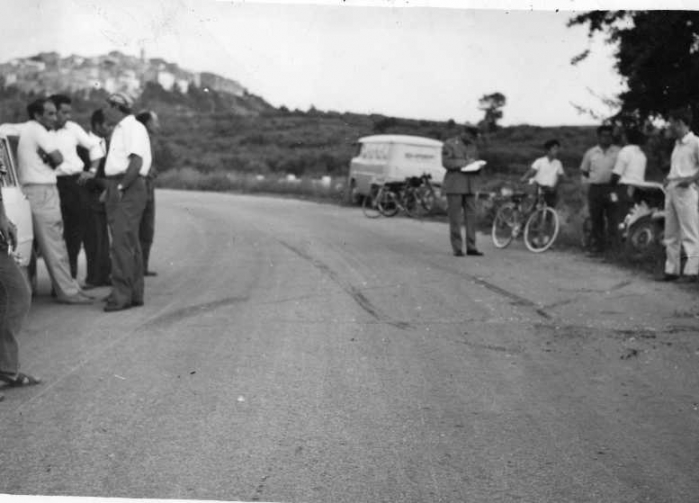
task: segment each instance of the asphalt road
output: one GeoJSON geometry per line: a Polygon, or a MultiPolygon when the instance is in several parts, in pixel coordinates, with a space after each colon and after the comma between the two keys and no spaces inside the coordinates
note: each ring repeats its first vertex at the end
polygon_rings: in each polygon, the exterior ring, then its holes
{"type": "Polygon", "coordinates": [[[518,243],[503,251],[493,249],[487,237],[479,237],[485,257],[452,257],[445,223],[401,219],[365,219],[360,209],[262,197],[159,191],[153,266],[160,276],[147,279],[146,307],[106,315],[100,306],[65,306],[51,303],[45,276],[20,343],[24,368],[46,379],[40,387],[6,391],[0,407],[0,493],[291,502],[699,502],[699,287],[663,284],[579,255],[554,251],[535,256],[518,243]]]}

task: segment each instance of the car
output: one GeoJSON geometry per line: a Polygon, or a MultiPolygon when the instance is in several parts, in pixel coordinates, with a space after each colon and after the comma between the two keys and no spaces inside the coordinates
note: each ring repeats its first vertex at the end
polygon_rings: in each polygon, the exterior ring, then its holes
{"type": "Polygon", "coordinates": [[[445,173],[441,160],[442,142],[437,140],[423,137],[407,135],[386,135],[364,136],[357,141],[358,148],[355,157],[351,160],[347,183],[348,191],[347,195],[350,202],[356,202],[360,198],[369,194],[372,185],[379,185],[385,183],[403,181],[410,177],[419,177],[423,174],[429,174],[431,178],[431,183],[437,187],[441,186],[445,173]]]}
{"type": "Polygon", "coordinates": [[[16,153],[17,137],[8,134],[0,128],[0,188],[6,213],[9,219],[16,225],[18,242],[14,255],[18,264],[26,275],[33,251],[33,233],[31,209],[27,198],[22,191],[19,180],[16,159],[16,153]]]}

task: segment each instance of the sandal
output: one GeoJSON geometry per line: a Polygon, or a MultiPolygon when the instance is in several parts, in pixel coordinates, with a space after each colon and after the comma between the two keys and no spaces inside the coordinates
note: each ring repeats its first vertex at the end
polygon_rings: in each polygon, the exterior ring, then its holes
{"type": "Polygon", "coordinates": [[[7,386],[12,387],[19,387],[36,385],[41,383],[41,379],[19,372],[17,376],[13,378],[5,374],[0,374],[0,381],[4,382],[7,386]]]}

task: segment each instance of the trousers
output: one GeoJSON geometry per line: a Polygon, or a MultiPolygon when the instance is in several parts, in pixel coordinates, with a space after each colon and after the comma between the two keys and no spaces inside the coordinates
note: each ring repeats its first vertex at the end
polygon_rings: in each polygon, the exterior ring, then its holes
{"type": "Polygon", "coordinates": [[[447,194],[447,209],[450,232],[450,240],[453,251],[456,252],[463,251],[463,242],[461,230],[462,225],[465,221],[466,246],[467,250],[476,250],[476,202],[474,194],[447,194]]]}
{"type": "Polygon", "coordinates": [[[681,248],[684,247],[687,258],[684,268],[683,275],[696,275],[699,271],[699,213],[698,208],[699,196],[697,192],[697,188],[693,185],[687,188],[682,188],[670,185],[666,191],[665,210],[665,221],[664,242],[666,249],[666,256],[665,273],[679,275],[681,266],[681,248]]]}
{"type": "Polygon", "coordinates": [[[19,351],[17,337],[21,330],[29,310],[31,301],[31,292],[28,284],[23,274],[12,257],[7,254],[7,250],[0,247],[0,373],[15,376],[19,370],[19,351]]]}
{"type": "Polygon", "coordinates": [[[146,204],[140,224],[139,231],[139,238],[142,252],[144,272],[149,270],[149,259],[155,231],[155,200],[154,181],[149,178],[145,178],[146,192],[147,195],[146,204]]]}
{"type": "Polygon", "coordinates": [[[615,192],[615,188],[607,184],[590,184],[588,192],[588,205],[591,223],[592,227],[591,231],[592,247],[597,251],[603,251],[607,248],[609,244],[618,244],[619,239],[618,224],[619,224],[618,207],[611,198],[611,194],[615,192]]]}
{"type": "Polygon", "coordinates": [[[63,234],[68,254],[71,276],[77,279],[78,267],[78,258],[80,250],[83,244],[83,240],[86,224],[86,218],[88,205],[86,188],[78,184],[79,175],[73,175],[69,176],[57,176],[57,184],[60,200],[60,206],[64,229],[63,234]]]}
{"type": "Polygon", "coordinates": [[[111,265],[109,251],[110,246],[106,211],[104,203],[99,202],[100,192],[93,192],[88,195],[89,202],[88,209],[86,213],[85,232],[83,241],[85,250],[87,267],[86,282],[92,285],[99,286],[109,284],[111,269],[111,265]]]}
{"type": "Polygon", "coordinates": [[[107,214],[107,220],[112,239],[111,248],[111,256],[112,302],[121,306],[136,303],[143,303],[144,295],[144,277],[143,260],[139,237],[139,228],[146,202],[146,187],[142,177],[138,177],[121,196],[117,187],[120,180],[112,179],[107,181],[107,192],[105,205],[107,214]]]}
{"type": "Polygon", "coordinates": [[[34,236],[43,257],[54,289],[58,298],[63,299],[77,294],[81,291],[77,282],[71,275],[67,248],[63,235],[63,226],[59,195],[56,185],[28,184],[22,188],[30,203],[33,223],[34,236]]]}

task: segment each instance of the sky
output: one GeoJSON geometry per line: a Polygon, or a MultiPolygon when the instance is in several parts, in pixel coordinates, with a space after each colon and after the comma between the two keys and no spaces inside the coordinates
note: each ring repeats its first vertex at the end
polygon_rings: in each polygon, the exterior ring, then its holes
{"type": "Polygon", "coordinates": [[[318,0],[313,4],[202,0],[3,0],[3,15],[0,21],[0,62],[45,51],[93,57],[114,50],[137,56],[143,46],[147,57],[161,57],[191,71],[211,71],[233,79],[274,106],[380,114],[406,118],[478,122],[484,114],[477,108],[480,97],[499,91],[507,97],[502,124],[569,125],[592,124],[595,120],[576,111],[574,103],[606,114],[610,113],[599,97],[613,97],[623,89],[623,83],[614,69],[613,49],[600,35],[590,40],[584,27],[566,27],[567,21],[576,13],[570,9],[595,7],[567,0],[531,10],[453,8],[457,6],[478,6],[478,1],[466,2],[403,0],[318,0]],[[589,47],[592,56],[574,67],[569,61],[589,47]],[[555,12],[554,6],[565,6],[570,10],[555,12]]]}

